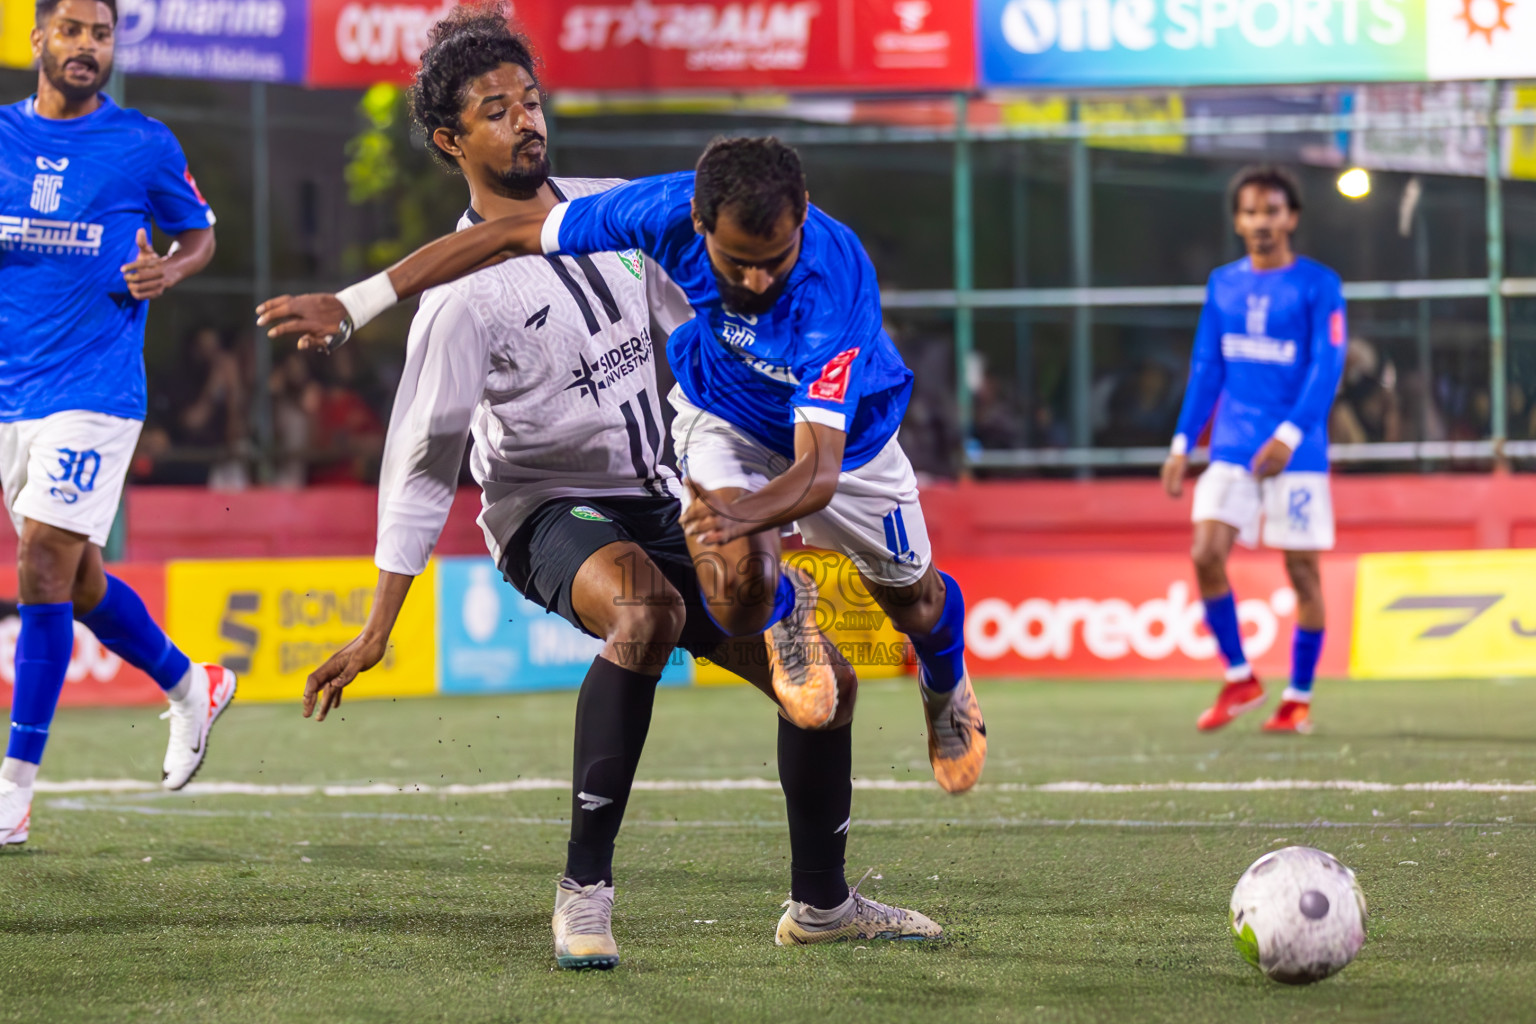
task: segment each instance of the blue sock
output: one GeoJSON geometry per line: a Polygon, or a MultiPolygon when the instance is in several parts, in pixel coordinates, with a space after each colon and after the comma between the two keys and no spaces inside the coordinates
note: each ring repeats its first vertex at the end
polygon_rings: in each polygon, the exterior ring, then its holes
{"type": "Polygon", "coordinates": [[[1229,682],[1235,670],[1247,668],[1247,659],[1242,647],[1241,632],[1234,595],[1230,592],[1218,598],[1204,600],[1205,618],[1208,627],[1216,640],[1221,653],[1229,668],[1229,682]]]}
{"type": "Polygon", "coordinates": [[[19,606],[21,626],[15,657],[15,679],[7,757],[35,764],[40,763],[73,649],[73,605],[64,602],[49,604],[23,604],[19,606]]]}
{"type": "MultiPolygon", "coordinates": [[[[779,576],[774,605],[770,618],[763,629],[768,629],[780,622],[793,610],[796,599],[796,591],[793,583],[782,570],[779,576]]],[[[732,636],[715,617],[707,601],[703,601],[703,607],[710,620],[724,637],[732,636]]]]}
{"type": "Polygon", "coordinates": [[[964,636],[965,606],[963,594],[957,582],[945,572],[938,572],[945,585],[944,605],[937,623],[927,636],[909,635],[922,669],[922,682],[932,692],[949,692],[957,686],[965,672],[964,655],[964,636]]]}
{"type": "Polygon", "coordinates": [[[1319,660],[1324,640],[1324,630],[1310,631],[1297,626],[1294,632],[1292,650],[1292,670],[1291,683],[1284,699],[1305,701],[1310,699],[1317,664],[1319,660]]]}
{"type": "Polygon", "coordinates": [[[150,615],[142,600],[131,587],[111,575],[107,575],[107,590],[100,604],[79,619],[105,646],[129,664],[151,676],[162,690],[170,691],[182,680],[190,665],[188,657],[180,651],[150,615]]]}

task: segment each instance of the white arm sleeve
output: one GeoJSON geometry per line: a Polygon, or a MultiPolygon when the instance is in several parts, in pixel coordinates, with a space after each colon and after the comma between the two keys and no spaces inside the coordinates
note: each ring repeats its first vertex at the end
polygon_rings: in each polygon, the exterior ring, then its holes
{"type": "Polygon", "coordinates": [[[424,297],[410,329],[405,363],[391,415],[383,458],[379,494],[376,565],[381,570],[413,576],[423,573],[440,535],[455,496],[459,471],[472,416],[484,390],[488,370],[489,334],[479,317],[453,292],[442,288],[424,297]]]}
{"type": "Polygon", "coordinates": [[[686,296],[655,260],[646,254],[645,281],[647,300],[652,314],[660,326],[669,334],[694,317],[694,312],[686,296]]]}

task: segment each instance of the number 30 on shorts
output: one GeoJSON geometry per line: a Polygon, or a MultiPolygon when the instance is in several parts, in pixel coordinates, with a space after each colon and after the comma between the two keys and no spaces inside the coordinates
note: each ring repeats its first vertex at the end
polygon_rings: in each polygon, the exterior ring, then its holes
{"type": "Polygon", "coordinates": [[[58,448],[59,473],[49,473],[49,479],[57,484],[69,485],[73,487],[56,486],[50,489],[50,495],[72,505],[78,499],[80,494],[93,491],[101,464],[101,455],[95,450],[77,450],[66,448],[58,448]]]}

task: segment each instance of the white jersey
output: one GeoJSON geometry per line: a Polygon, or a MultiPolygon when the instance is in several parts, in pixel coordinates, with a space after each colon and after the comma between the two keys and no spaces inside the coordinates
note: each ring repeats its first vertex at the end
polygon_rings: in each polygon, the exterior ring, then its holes
{"type": "MultiPolygon", "coordinates": [[[[664,273],[637,250],[580,257],[531,256],[508,260],[424,293],[410,330],[405,365],[389,423],[380,484],[376,565],[387,571],[417,576],[425,569],[453,501],[466,434],[473,436],[470,471],[482,490],[481,525],[498,566],[513,533],[538,506],[554,498],[617,496],[679,496],[675,475],[660,461],[665,437],[649,327],[651,298],[659,310],[676,309],[681,297],[664,273]]],[[[561,199],[605,191],[621,179],[550,179],[561,199]]],[[[460,230],[479,220],[472,210],[459,221],[460,230]]]]}

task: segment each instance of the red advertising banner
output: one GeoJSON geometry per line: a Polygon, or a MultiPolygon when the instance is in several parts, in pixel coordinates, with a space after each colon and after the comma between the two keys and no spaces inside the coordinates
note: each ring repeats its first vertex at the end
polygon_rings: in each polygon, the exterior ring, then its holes
{"type": "MultiPolygon", "coordinates": [[[[1203,624],[1203,610],[1188,559],[1172,555],[1084,555],[1056,557],[946,560],[943,567],[963,586],[967,605],[966,640],[968,667],[975,676],[1008,676],[1220,678],[1221,666],[1215,643],[1203,624]]],[[[1278,555],[1233,558],[1229,566],[1247,653],[1259,676],[1282,684],[1289,675],[1290,641],[1295,621],[1295,598],[1278,555]]],[[[1356,564],[1352,556],[1325,556],[1322,569],[1328,634],[1318,674],[1340,678],[1348,674],[1356,564]]]]}
{"type": "MultiPolygon", "coordinates": [[[[149,677],[129,666],[103,646],[85,626],[75,622],[75,644],[60,703],[64,705],[122,705],[163,703],[165,699],[160,689],[149,677]]],[[[165,568],[160,565],[130,565],[115,565],[110,570],[138,593],[157,622],[165,622],[165,568]]],[[[20,619],[11,617],[0,621],[0,698],[8,709],[15,677],[15,649],[20,627],[20,619]]],[[[0,593],[12,597],[18,592],[15,566],[0,566],[0,593]]]]}
{"type": "MultiPolygon", "coordinates": [[[[550,88],[605,91],[781,89],[799,91],[951,90],[970,87],[975,81],[973,6],[972,0],[694,0],[684,3],[626,0],[605,3],[582,0],[514,0],[514,19],[531,37],[544,62],[550,88]]],[[[312,0],[308,85],[351,86],[410,79],[432,24],[453,8],[452,0],[312,0]]]]}

